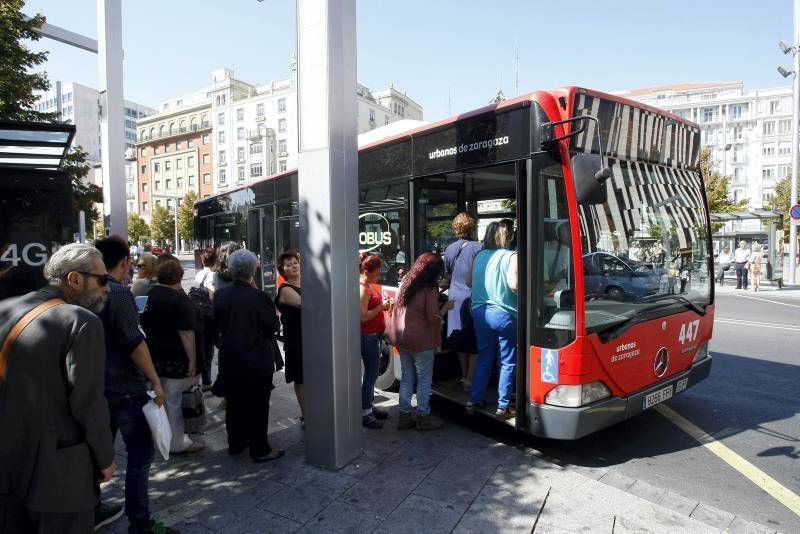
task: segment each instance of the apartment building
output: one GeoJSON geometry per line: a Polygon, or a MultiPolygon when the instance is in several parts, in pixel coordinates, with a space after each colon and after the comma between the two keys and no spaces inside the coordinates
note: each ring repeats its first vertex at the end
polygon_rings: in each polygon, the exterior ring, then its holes
{"type": "Polygon", "coordinates": [[[791,146],[792,90],[790,86],[745,91],[742,81],[674,84],[619,92],[618,94],[671,112],[697,123],[700,127],[702,146],[710,149],[717,169],[724,174],[731,176],[730,190],[735,200],[748,199],[750,208],[762,208],[767,200],[774,192],[776,182],[791,174],[791,146]]]}
{"type": "Polygon", "coordinates": [[[126,177],[134,183],[132,203],[135,211],[149,223],[154,206],[163,205],[171,211],[178,207],[187,193],[193,190],[201,199],[215,193],[212,179],[214,151],[211,103],[204,97],[187,98],[180,107],[168,108],[160,113],[138,120],[138,140],[135,150],[135,174],[131,177],[126,177]]]}

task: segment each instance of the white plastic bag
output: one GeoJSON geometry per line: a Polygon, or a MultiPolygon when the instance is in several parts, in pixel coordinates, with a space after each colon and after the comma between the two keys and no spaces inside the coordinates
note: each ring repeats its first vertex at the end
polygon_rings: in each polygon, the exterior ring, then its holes
{"type": "MultiPolygon", "coordinates": [[[[143,411],[151,432],[155,447],[161,454],[165,461],[169,459],[170,444],[172,437],[172,433],[167,415],[164,407],[156,404],[154,400],[149,400],[143,407],[143,411]]],[[[147,393],[154,399],[155,395],[152,391],[147,393]]]]}

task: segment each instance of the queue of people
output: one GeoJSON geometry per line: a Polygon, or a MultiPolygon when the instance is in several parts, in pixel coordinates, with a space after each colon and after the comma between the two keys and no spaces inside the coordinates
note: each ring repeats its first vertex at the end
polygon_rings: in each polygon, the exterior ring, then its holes
{"type": "MultiPolygon", "coordinates": [[[[181,286],[184,273],[180,261],[170,254],[133,256],[127,242],[114,236],[93,243],[66,245],[53,253],[44,270],[49,286],[0,303],[0,428],[11,429],[0,443],[0,532],[89,532],[120,517],[124,509],[100,501],[99,484],[110,480],[116,470],[113,441],[119,432],[127,452],[124,510],[132,533],[177,532],[152,518],[149,503],[149,473],[156,449],[143,408],[149,401],[165,408],[172,434],[171,454],[193,454],[205,450],[205,444],[186,432],[181,398],[186,390],[203,386],[223,398],[229,455],[238,455],[248,450],[253,463],[279,460],[285,452],[270,445],[268,437],[269,404],[274,373],[284,367],[277,340],[282,329],[286,381],[293,384],[303,423],[305,414],[302,348],[300,253],[291,249],[278,256],[277,267],[284,281],[273,301],[255,285],[258,256],[232,242],[201,252],[202,267],[188,296],[181,286]],[[135,260],[139,275],[130,286],[123,282],[135,260]],[[211,372],[215,346],[218,350],[218,372],[213,385],[211,372]]],[[[402,371],[397,429],[436,430],[443,422],[429,413],[435,354],[443,344],[460,355],[464,391],[469,393],[468,412],[483,404],[493,365],[499,360],[497,418],[512,417],[516,340],[516,253],[511,250],[513,224],[509,219],[491,223],[482,244],[475,239],[475,219],[462,213],[452,223],[458,239],[441,255],[431,252],[422,253],[400,282],[396,301],[381,297],[382,260],[378,255],[359,254],[362,382],[362,425],[368,429],[381,429],[389,413],[373,404],[383,334],[387,333],[399,352],[402,371]],[[445,316],[449,326],[442,336],[445,316]],[[416,414],[411,406],[416,395],[416,414]]]]}

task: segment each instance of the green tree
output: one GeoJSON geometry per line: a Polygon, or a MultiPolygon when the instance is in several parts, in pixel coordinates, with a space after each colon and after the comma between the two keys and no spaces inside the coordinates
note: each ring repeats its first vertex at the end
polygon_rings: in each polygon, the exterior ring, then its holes
{"type": "Polygon", "coordinates": [[[178,212],[178,229],[180,237],[184,240],[189,241],[194,239],[194,204],[197,199],[197,195],[194,191],[190,191],[184,197],[178,212]]]}
{"type": "MultiPolygon", "coordinates": [[[[729,188],[730,184],[730,177],[722,174],[715,167],[710,149],[705,148],[701,151],[700,158],[700,169],[704,181],[709,210],[712,213],[727,213],[745,210],[750,199],[743,199],[739,201],[734,201],[731,197],[729,188]]],[[[715,232],[723,225],[720,223],[712,223],[712,231],[715,232]]]]}
{"type": "Polygon", "coordinates": [[[100,186],[86,181],[90,168],[86,161],[87,154],[80,145],[71,149],[65,156],[62,168],[69,178],[72,186],[72,206],[75,217],[82,209],[85,213],[87,222],[95,221],[102,218],[96,204],[103,202],[103,192],[100,186]]]}
{"type": "Polygon", "coordinates": [[[46,91],[50,85],[45,72],[29,72],[42,63],[47,59],[47,52],[34,53],[25,46],[24,41],[37,41],[40,37],[35,30],[45,22],[45,17],[39,14],[27,21],[22,12],[25,0],[1,0],[0,5],[0,66],[0,119],[7,120],[48,122],[56,119],[55,114],[35,111],[33,107],[37,99],[35,93],[39,91],[46,91]]]}
{"type": "Polygon", "coordinates": [[[791,218],[789,215],[789,210],[791,207],[791,181],[789,175],[777,182],[773,193],[766,202],[766,207],[779,212],[783,214],[783,229],[788,235],[791,218]]]}
{"type": "Polygon", "coordinates": [[[159,204],[154,207],[152,212],[150,228],[151,228],[151,235],[154,240],[161,241],[172,238],[174,235],[174,218],[172,214],[167,208],[159,204]]]}
{"type": "Polygon", "coordinates": [[[138,243],[140,237],[150,235],[150,228],[146,221],[137,214],[135,213],[128,213],[128,237],[131,242],[138,243]]]}

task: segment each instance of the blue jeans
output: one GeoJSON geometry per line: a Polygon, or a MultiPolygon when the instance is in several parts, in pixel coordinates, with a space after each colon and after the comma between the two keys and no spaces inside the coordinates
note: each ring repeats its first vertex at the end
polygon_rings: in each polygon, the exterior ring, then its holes
{"type": "Polygon", "coordinates": [[[425,351],[415,352],[400,350],[402,376],[399,391],[399,412],[408,414],[411,410],[411,399],[416,382],[417,410],[419,414],[430,414],[429,400],[431,392],[431,387],[434,362],[434,348],[425,351]]]}
{"type": "Polygon", "coordinates": [[[129,533],[144,532],[150,521],[148,492],[149,478],[149,471],[154,455],[154,445],[149,426],[141,408],[150,400],[144,391],[139,395],[107,395],[111,419],[111,429],[115,438],[118,429],[121,434],[127,450],[127,465],[125,479],[125,511],[129,521],[129,533]]]}
{"type": "Polygon", "coordinates": [[[378,373],[381,334],[374,333],[372,334],[361,334],[361,355],[364,368],[361,391],[362,395],[362,415],[367,415],[371,413],[373,404],[374,394],[374,389],[378,373]]]}
{"type": "Polygon", "coordinates": [[[478,346],[478,355],[475,366],[471,387],[470,402],[476,404],[483,402],[493,366],[497,360],[499,371],[498,396],[498,408],[505,409],[509,406],[514,388],[517,345],[517,318],[500,308],[492,305],[482,305],[472,310],[473,317],[478,346]]]}

